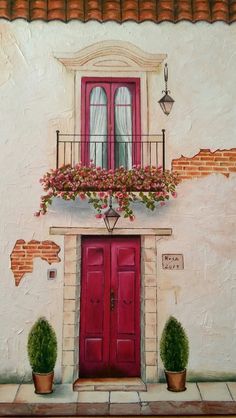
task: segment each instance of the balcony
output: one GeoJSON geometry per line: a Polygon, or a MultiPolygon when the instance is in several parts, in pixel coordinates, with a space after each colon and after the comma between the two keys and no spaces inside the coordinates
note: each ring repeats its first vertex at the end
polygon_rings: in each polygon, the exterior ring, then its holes
{"type": "Polygon", "coordinates": [[[114,169],[122,166],[130,170],[134,165],[143,167],[148,166],[161,166],[165,171],[165,130],[160,134],[117,136],[115,141],[105,135],[92,135],[70,134],[65,134],[57,131],[56,158],[56,168],[69,164],[72,166],[81,163],[86,166],[92,162],[95,166],[99,166],[108,169],[114,169]]]}

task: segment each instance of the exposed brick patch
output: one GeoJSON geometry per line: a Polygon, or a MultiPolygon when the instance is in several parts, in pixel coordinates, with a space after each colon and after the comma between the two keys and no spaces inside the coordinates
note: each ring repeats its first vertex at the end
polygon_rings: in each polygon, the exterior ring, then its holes
{"type": "Polygon", "coordinates": [[[233,148],[229,150],[217,150],[213,152],[209,149],[201,149],[199,153],[192,157],[184,157],[183,155],[178,159],[172,160],[172,171],[178,173],[181,180],[188,179],[205,176],[214,173],[219,173],[224,175],[228,177],[230,173],[236,172],[236,148],[233,148]]]}
{"type": "Polygon", "coordinates": [[[15,242],[16,243],[10,256],[11,262],[11,269],[13,273],[15,280],[15,285],[18,286],[25,273],[31,273],[33,270],[33,259],[36,257],[40,257],[41,259],[46,261],[50,264],[62,261],[58,256],[61,249],[59,246],[52,241],[40,241],[32,240],[27,243],[24,240],[20,239],[15,242]]]}

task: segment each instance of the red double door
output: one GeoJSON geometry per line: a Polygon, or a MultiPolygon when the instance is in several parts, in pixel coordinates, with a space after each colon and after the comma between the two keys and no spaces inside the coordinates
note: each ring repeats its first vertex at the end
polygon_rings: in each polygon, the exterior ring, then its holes
{"type": "Polygon", "coordinates": [[[82,278],[81,301],[80,330],[80,352],[79,377],[131,377],[140,376],[140,241],[139,237],[129,237],[125,238],[115,237],[85,237],[82,242],[82,278]]]}

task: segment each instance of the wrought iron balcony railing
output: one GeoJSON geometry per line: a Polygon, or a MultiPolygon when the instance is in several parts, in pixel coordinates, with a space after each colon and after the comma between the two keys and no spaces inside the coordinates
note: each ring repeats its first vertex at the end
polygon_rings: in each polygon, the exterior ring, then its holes
{"type": "Polygon", "coordinates": [[[92,135],[70,134],[64,134],[57,131],[56,160],[56,164],[57,168],[63,165],[68,164],[74,165],[81,163],[86,166],[91,162],[97,166],[108,169],[123,166],[129,170],[135,165],[140,165],[142,168],[148,165],[157,166],[161,166],[165,171],[165,130],[163,129],[161,134],[137,135],[116,135],[115,140],[105,135],[92,135]]]}

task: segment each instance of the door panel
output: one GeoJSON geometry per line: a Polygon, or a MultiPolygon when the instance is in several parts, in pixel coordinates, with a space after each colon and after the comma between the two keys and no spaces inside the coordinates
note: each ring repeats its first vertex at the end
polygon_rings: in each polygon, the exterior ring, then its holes
{"type": "Polygon", "coordinates": [[[80,376],[86,375],[90,376],[93,373],[98,373],[107,368],[109,359],[108,343],[110,320],[109,313],[105,308],[110,302],[108,281],[107,278],[109,274],[109,265],[108,261],[109,247],[106,243],[95,242],[94,240],[90,242],[86,240],[83,244],[82,259],[82,277],[81,300],[80,331],[80,376]]]}
{"type": "Polygon", "coordinates": [[[117,308],[117,330],[118,334],[124,334],[126,333],[131,334],[135,334],[135,314],[134,310],[135,306],[135,277],[134,272],[118,272],[118,298],[119,302],[117,308]]]}
{"type": "Polygon", "coordinates": [[[140,375],[140,241],[138,237],[124,238],[114,237],[98,238],[84,238],[82,244],[82,276],[80,338],[80,377],[94,377],[119,376],[128,377],[140,375]]]}

